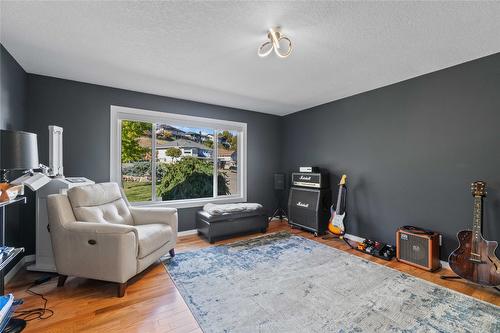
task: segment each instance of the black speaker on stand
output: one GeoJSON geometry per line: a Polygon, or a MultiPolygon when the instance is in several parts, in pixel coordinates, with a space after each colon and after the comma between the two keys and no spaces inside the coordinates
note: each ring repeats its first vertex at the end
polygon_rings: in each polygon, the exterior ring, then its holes
{"type": "Polygon", "coordinates": [[[275,173],[273,179],[274,177],[274,186],[275,194],[278,200],[278,204],[277,208],[269,219],[270,222],[273,218],[277,217],[281,220],[287,217],[286,212],[283,207],[282,203],[282,199],[285,189],[285,174],[281,173],[275,173]]]}

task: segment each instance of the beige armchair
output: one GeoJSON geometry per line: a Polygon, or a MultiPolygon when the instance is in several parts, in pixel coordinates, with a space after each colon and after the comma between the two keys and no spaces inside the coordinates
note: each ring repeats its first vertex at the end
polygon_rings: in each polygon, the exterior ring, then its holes
{"type": "Polygon", "coordinates": [[[147,207],[131,207],[116,183],[102,183],[71,188],[66,195],[57,194],[48,196],[48,212],[51,238],[56,267],[59,274],[58,286],[63,287],[67,275],[114,282],[118,283],[118,296],[123,297],[129,279],[139,273],[168,252],[173,258],[177,235],[177,210],[173,208],[147,207]]]}

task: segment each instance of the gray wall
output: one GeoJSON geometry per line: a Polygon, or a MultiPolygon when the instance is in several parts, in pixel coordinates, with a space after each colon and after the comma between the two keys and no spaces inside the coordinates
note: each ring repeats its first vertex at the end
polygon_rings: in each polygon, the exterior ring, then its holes
{"type": "MultiPolygon", "coordinates": [[[[279,171],[291,172],[301,165],[316,165],[331,171],[333,183],[344,172],[349,175],[349,201],[348,232],[393,243],[395,229],[401,225],[412,224],[436,230],[444,235],[443,260],[455,246],[455,232],[469,227],[471,220],[471,197],[468,189],[470,181],[482,179],[488,182],[489,189],[486,201],[484,235],[490,239],[500,239],[500,95],[500,53],[420,77],[299,112],[282,118],[258,113],[47,77],[27,74],[1,46],[1,128],[22,129],[38,133],[40,158],[42,164],[48,161],[48,124],[64,126],[64,147],[65,173],[69,176],[85,176],[100,182],[109,180],[109,105],[117,105],[236,121],[248,122],[248,200],[264,203],[270,211],[276,203],[272,186],[272,173],[279,171]]],[[[10,244],[26,247],[28,255],[34,253],[34,208],[29,206],[20,213],[12,208],[6,235],[10,244]]],[[[180,210],[181,231],[193,228],[196,208],[180,210]]]]}
{"type": "MultiPolygon", "coordinates": [[[[27,74],[23,69],[4,47],[0,43],[0,129],[21,130],[25,130],[26,126],[27,94],[27,74]]],[[[25,192],[31,201],[26,205],[17,204],[6,207],[5,239],[7,246],[25,247],[27,253],[34,253],[35,249],[34,218],[34,195],[28,190],[25,192]]],[[[22,258],[18,257],[7,267],[7,271],[22,258]]],[[[9,178],[14,179],[20,174],[11,171],[9,178]]]]}
{"type": "Polygon", "coordinates": [[[4,47],[0,43],[0,129],[6,129],[19,130],[25,128],[26,93],[27,75],[23,69],[4,47]]]}
{"type": "Polygon", "coordinates": [[[301,165],[317,165],[330,171],[332,182],[337,182],[342,173],[348,174],[348,215],[347,228],[350,233],[394,244],[396,227],[410,224],[434,230],[443,234],[444,242],[441,258],[445,259],[456,246],[455,234],[462,229],[470,228],[472,217],[472,198],[468,187],[471,182],[479,179],[486,180],[489,188],[485,209],[484,234],[487,239],[500,241],[500,53],[416,78],[289,115],[284,118],[284,151],[282,157],[282,169],[289,172],[301,165]]]}
{"type": "MultiPolygon", "coordinates": [[[[279,171],[280,132],[279,134],[280,117],[236,109],[193,102],[66,80],[30,74],[28,80],[28,129],[38,133],[40,158],[41,162],[47,164],[48,156],[48,125],[57,125],[64,128],[64,167],[66,176],[84,176],[97,182],[109,181],[110,137],[110,105],[117,105],[173,113],[244,122],[248,124],[248,201],[263,203],[269,212],[275,207],[273,187],[273,173],[279,171]]],[[[194,229],[195,224],[195,213],[199,208],[180,209],[179,216],[180,230],[194,229]]]]}

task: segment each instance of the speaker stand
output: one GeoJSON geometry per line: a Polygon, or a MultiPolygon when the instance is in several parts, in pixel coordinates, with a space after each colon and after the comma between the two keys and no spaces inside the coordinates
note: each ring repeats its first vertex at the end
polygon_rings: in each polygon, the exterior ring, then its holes
{"type": "Polygon", "coordinates": [[[277,208],[273,214],[269,219],[269,221],[270,223],[273,218],[277,217],[281,220],[283,220],[283,218],[287,218],[287,216],[285,210],[282,208],[277,208]]]}
{"type": "MultiPolygon", "coordinates": [[[[466,280],[459,276],[455,275],[441,275],[440,278],[444,280],[458,280],[458,279],[467,281],[466,280]]],[[[499,292],[500,292],[500,288],[495,286],[493,286],[491,287],[499,292]]]]}

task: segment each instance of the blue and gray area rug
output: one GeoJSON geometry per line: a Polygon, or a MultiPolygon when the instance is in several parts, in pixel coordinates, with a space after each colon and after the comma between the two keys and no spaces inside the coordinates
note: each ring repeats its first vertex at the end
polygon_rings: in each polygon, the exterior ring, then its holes
{"type": "Polygon", "coordinates": [[[277,233],[245,241],[179,254],[172,260],[165,260],[164,264],[176,285],[204,332],[288,332],[500,332],[500,308],[360,258],[305,238],[284,233],[277,233]]]}

